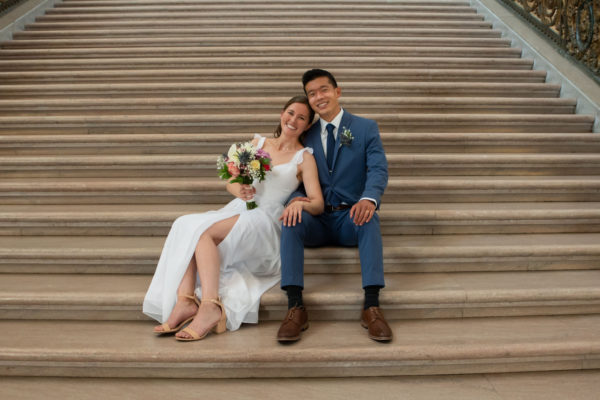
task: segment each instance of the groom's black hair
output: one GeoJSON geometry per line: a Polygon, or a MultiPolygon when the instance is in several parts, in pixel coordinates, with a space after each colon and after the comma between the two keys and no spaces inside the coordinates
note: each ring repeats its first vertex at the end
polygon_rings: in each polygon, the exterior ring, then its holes
{"type": "Polygon", "coordinates": [[[312,69],[307,71],[303,74],[302,81],[304,92],[307,93],[305,88],[308,83],[313,80],[322,77],[327,77],[334,88],[338,87],[336,80],[333,75],[329,72],[325,70],[321,69],[312,69]]]}

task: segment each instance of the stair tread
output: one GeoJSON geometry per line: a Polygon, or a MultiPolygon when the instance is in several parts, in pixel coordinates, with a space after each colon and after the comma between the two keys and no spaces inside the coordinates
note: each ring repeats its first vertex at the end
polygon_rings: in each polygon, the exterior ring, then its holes
{"type": "MultiPolygon", "coordinates": [[[[434,308],[444,308],[450,305],[467,307],[479,304],[499,304],[504,307],[521,303],[542,305],[546,303],[567,304],[574,302],[581,304],[600,304],[600,271],[595,270],[579,271],[478,272],[448,273],[391,273],[386,275],[386,287],[381,296],[382,308],[402,308],[418,304],[426,304],[434,308]]],[[[74,306],[91,305],[107,307],[115,306],[141,307],[142,300],[150,282],[150,277],[141,275],[115,275],[25,274],[4,274],[0,286],[0,302],[3,306],[50,305],[69,305],[74,306]]],[[[360,307],[363,300],[360,275],[354,274],[307,274],[305,278],[305,302],[308,308],[360,307]]],[[[287,301],[284,294],[276,284],[261,299],[262,307],[284,308],[287,301]]]]}
{"type": "MultiPolygon", "coordinates": [[[[520,202],[493,203],[392,203],[384,205],[379,213],[391,216],[396,215],[431,218],[439,218],[450,217],[454,214],[458,214],[462,219],[470,216],[485,215],[501,217],[521,214],[530,216],[541,215],[570,215],[581,213],[588,215],[600,214],[600,202],[520,202]]],[[[108,219],[141,218],[155,220],[167,218],[188,213],[204,212],[221,208],[223,204],[129,204],[109,205],[105,204],[73,205],[14,205],[9,204],[1,206],[0,215],[0,220],[8,219],[17,214],[19,219],[24,218],[40,219],[51,218],[90,218],[102,220],[108,219]]]]}
{"type": "MultiPolygon", "coordinates": [[[[188,95],[175,98],[156,97],[150,96],[142,98],[137,97],[103,98],[94,97],[73,99],[68,97],[47,99],[0,99],[0,106],[4,109],[8,107],[20,107],[25,106],[47,108],[51,106],[75,106],[79,107],[100,106],[114,106],[125,107],[137,105],[159,106],[173,108],[189,105],[212,105],[223,104],[240,106],[247,105],[267,105],[272,106],[276,109],[289,98],[282,96],[257,97],[251,96],[240,97],[234,96],[209,98],[202,96],[193,96],[188,95]]],[[[496,105],[562,105],[575,106],[578,101],[574,98],[509,97],[448,97],[444,96],[436,97],[417,97],[364,96],[360,97],[344,96],[344,103],[350,107],[361,105],[376,105],[380,106],[403,105],[441,105],[450,104],[481,105],[485,104],[496,105]]]]}
{"type": "MultiPolygon", "coordinates": [[[[298,45],[294,46],[294,53],[309,52],[316,54],[323,52],[329,54],[338,55],[350,51],[364,52],[373,55],[377,53],[385,53],[387,57],[394,56],[394,53],[403,53],[414,54],[413,57],[422,54],[446,53],[450,55],[454,53],[460,53],[477,55],[478,53],[487,54],[491,56],[507,56],[520,57],[522,49],[510,47],[495,47],[481,46],[467,47],[457,46],[453,42],[453,46],[409,46],[401,44],[361,46],[356,45],[338,46],[320,46],[298,45]]],[[[128,54],[131,58],[137,53],[147,56],[148,47],[137,47],[133,46],[121,47],[115,46],[111,48],[48,48],[26,49],[5,48],[0,50],[0,54],[6,58],[31,55],[38,57],[65,57],[90,54],[94,57],[104,54],[116,57],[119,53],[128,54]]],[[[267,46],[263,45],[227,46],[203,46],[194,44],[183,46],[152,46],[152,50],[165,56],[182,55],[192,52],[200,54],[206,53],[211,54],[225,53],[227,57],[233,54],[250,54],[255,53],[264,54],[284,52],[290,46],[276,45],[267,46]]]]}
{"type": "Polygon", "coordinates": [[[66,363],[79,362],[118,363],[125,366],[137,363],[184,363],[199,366],[209,364],[223,374],[221,367],[237,363],[251,364],[255,368],[271,364],[282,366],[280,362],[306,364],[314,367],[329,363],[355,363],[364,368],[364,362],[416,363],[433,363],[445,360],[520,360],[536,358],[562,357],[596,360],[600,352],[600,315],[583,316],[510,318],[447,320],[392,321],[391,326],[395,334],[394,340],[385,346],[374,345],[357,322],[313,322],[301,341],[292,347],[277,345],[275,335],[279,324],[275,322],[260,323],[256,326],[245,326],[234,334],[212,335],[209,339],[196,344],[193,351],[171,339],[155,337],[151,334],[153,324],[149,322],[0,321],[0,327],[4,333],[0,338],[0,358],[5,363],[18,361],[25,364],[39,362],[66,363]]]}
{"type": "Polygon", "coordinates": [[[463,400],[467,399],[492,400],[508,399],[549,400],[567,399],[572,400],[589,400],[597,394],[600,370],[580,370],[576,371],[557,371],[492,374],[414,376],[330,378],[267,378],[258,380],[235,378],[225,380],[171,379],[165,378],[141,379],[19,377],[3,377],[3,393],[9,398],[28,400],[39,399],[39,393],[44,393],[45,400],[63,400],[71,396],[82,398],[90,393],[102,393],[103,400],[123,399],[123,393],[127,393],[130,399],[140,400],[155,397],[166,398],[177,392],[179,398],[195,398],[200,393],[209,398],[234,398],[247,400],[265,397],[266,390],[274,398],[284,398],[292,391],[303,394],[306,398],[320,400],[369,399],[376,395],[384,399],[393,399],[399,392],[412,399],[433,399],[444,393],[444,400],[463,400]]]}
{"type": "MultiPolygon", "coordinates": [[[[120,188],[132,185],[138,186],[142,185],[148,188],[179,188],[183,190],[190,188],[224,188],[224,183],[216,178],[189,177],[155,178],[145,177],[125,178],[121,177],[109,178],[100,177],[80,178],[70,178],[50,178],[4,179],[0,184],[0,189],[5,189],[13,187],[35,187],[47,190],[54,187],[58,188],[62,185],[72,188],[85,187],[103,187],[110,188],[111,186],[120,188]]],[[[477,186],[481,187],[487,185],[549,185],[553,186],[563,183],[568,184],[587,183],[594,184],[600,182],[600,176],[560,176],[454,176],[450,177],[444,176],[414,176],[392,177],[388,180],[388,187],[409,184],[417,186],[428,186],[434,184],[442,184],[447,187],[452,185],[477,186]]]]}
{"type": "MultiPolygon", "coordinates": [[[[62,76],[77,76],[81,75],[100,76],[120,74],[125,75],[142,75],[159,74],[166,75],[199,74],[211,76],[227,74],[234,75],[240,75],[247,74],[255,76],[267,76],[272,79],[277,76],[300,77],[305,69],[288,67],[276,68],[247,68],[232,65],[226,68],[217,69],[191,68],[169,69],[145,69],[141,70],[121,69],[104,70],[92,72],[85,70],[57,71],[16,71],[12,72],[0,71],[0,76],[4,77],[25,76],[31,76],[38,75],[55,77],[62,76]]],[[[530,76],[546,76],[547,72],[540,70],[517,70],[495,69],[482,70],[478,69],[449,69],[439,68],[417,69],[365,68],[358,68],[350,69],[341,67],[336,69],[336,74],[347,78],[360,78],[361,81],[372,76],[383,76],[389,78],[406,74],[421,74],[425,76],[437,74],[450,74],[467,75],[474,74],[487,75],[530,76]]],[[[107,39],[112,41],[117,39],[107,39]]]]}
{"type": "MultiPolygon", "coordinates": [[[[91,13],[98,11],[105,12],[116,12],[140,10],[151,11],[203,10],[208,11],[230,11],[230,5],[222,4],[201,4],[181,1],[176,3],[168,2],[162,3],[159,7],[157,3],[149,2],[138,3],[134,2],[128,3],[108,3],[104,4],[94,3],[73,4],[70,0],[56,6],[46,14],[78,14],[82,12],[91,13]]],[[[356,3],[352,4],[346,4],[345,10],[366,12],[376,10],[392,11],[397,10],[434,10],[476,12],[466,3],[442,3],[424,2],[420,5],[416,3],[395,2],[393,3],[373,3],[368,5],[356,3]]],[[[236,5],[236,10],[242,10],[250,12],[257,11],[278,11],[287,10],[291,11],[314,10],[340,10],[333,4],[283,4],[279,3],[267,4],[248,4],[240,3],[236,5]]]]}
{"type": "MultiPolygon", "coordinates": [[[[0,60],[0,66],[16,66],[20,67],[31,66],[38,66],[47,67],[55,65],[66,65],[75,69],[83,65],[99,69],[106,68],[107,65],[129,65],[138,65],[146,69],[156,69],[152,63],[175,65],[175,69],[182,68],[189,68],[191,63],[195,62],[201,65],[217,64],[227,66],[236,63],[240,63],[249,67],[248,63],[254,63],[271,67],[282,64],[289,63],[289,65],[299,67],[313,64],[317,62],[324,62],[323,57],[295,56],[271,56],[267,58],[258,56],[248,57],[177,57],[176,63],[168,58],[156,57],[130,57],[108,58],[50,59],[13,60],[7,59],[0,60]]],[[[363,64],[377,64],[389,67],[389,64],[394,64],[399,67],[428,65],[429,68],[448,65],[449,69],[455,69],[457,64],[473,69],[477,66],[488,67],[495,70],[503,67],[522,68],[530,69],[533,63],[531,59],[513,58],[467,57],[410,57],[356,56],[352,57],[346,56],[329,56],[326,61],[334,68],[343,64],[353,63],[359,66],[363,64]]]]}
{"type": "MultiPolygon", "coordinates": [[[[569,234],[532,234],[440,235],[387,235],[383,237],[384,249],[394,249],[401,255],[409,256],[420,251],[442,254],[448,252],[467,255],[473,252],[484,252],[510,255],[511,253],[544,254],[551,256],[552,254],[583,250],[597,253],[600,249],[600,233],[573,233],[569,234]]],[[[108,236],[14,236],[12,237],[2,237],[0,252],[3,256],[38,256],[66,258],[71,257],[102,257],[155,256],[160,254],[165,237],[108,236]]],[[[342,256],[355,257],[357,252],[355,248],[332,247],[323,247],[306,250],[307,255],[317,254],[321,257],[336,259],[342,256]]]]}
{"type": "MultiPolygon", "coordinates": [[[[38,135],[22,135],[0,134],[0,143],[4,144],[8,142],[23,143],[39,142],[44,143],[62,142],[85,143],[97,146],[119,145],[123,143],[145,145],[149,142],[186,142],[190,141],[206,143],[221,143],[225,146],[235,141],[251,140],[252,135],[245,133],[222,133],[158,134],[140,133],[138,134],[94,134],[80,135],[74,134],[38,135]]],[[[384,144],[392,141],[405,142],[412,140],[419,141],[461,142],[465,141],[484,142],[503,142],[508,141],[516,143],[522,142],[541,141],[555,142],[562,145],[572,142],[576,143],[585,142],[600,143],[600,135],[589,133],[570,133],[566,134],[556,133],[488,133],[484,132],[476,133],[467,132],[457,133],[439,132],[425,133],[396,133],[388,131],[380,133],[384,144]]]]}
{"type": "MultiPolygon", "coordinates": [[[[560,85],[551,83],[532,83],[478,82],[384,82],[375,81],[371,82],[349,82],[344,88],[350,90],[394,89],[411,88],[427,89],[436,88],[478,88],[495,89],[500,88],[523,89],[560,89],[560,85]]],[[[141,85],[137,83],[123,83],[117,82],[109,84],[109,88],[136,89],[148,88],[152,89],[169,88],[207,88],[232,89],[237,88],[252,89],[258,86],[264,89],[285,89],[302,87],[298,81],[276,82],[229,82],[201,82],[193,83],[149,82],[141,85]]],[[[98,83],[57,83],[40,85],[36,84],[8,84],[0,85],[1,90],[32,89],[38,88],[42,90],[46,90],[64,88],[69,90],[90,88],[91,89],[99,89],[106,88],[106,84],[98,83]]],[[[392,99],[397,97],[379,96],[387,99],[392,99]]],[[[364,97],[374,97],[372,94],[364,97]]],[[[427,101],[427,97],[422,100],[427,101]]]]}
{"type": "MultiPolygon", "coordinates": [[[[94,47],[98,45],[111,45],[115,47],[126,45],[144,45],[157,46],[167,44],[175,44],[194,43],[198,45],[231,44],[250,43],[258,45],[289,43],[291,37],[273,35],[269,36],[251,36],[225,37],[215,37],[197,38],[186,36],[177,36],[150,38],[110,38],[78,39],[74,38],[69,40],[58,38],[36,39],[19,38],[9,41],[1,41],[0,46],[7,48],[21,48],[38,45],[42,48],[55,46],[76,47],[94,47]]],[[[388,44],[405,45],[412,43],[426,44],[431,43],[451,43],[453,46],[483,44],[498,46],[510,46],[510,40],[499,38],[450,38],[412,37],[374,36],[369,39],[370,44],[379,44],[384,43],[388,44]]],[[[344,38],[319,36],[295,36],[293,39],[295,44],[317,43],[326,39],[329,44],[335,44],[339,46],[349,46],[364,43],[364,39],[349,37],[344,38]]]]}
{"type": "Polygon", "coordinates": [[[472,36],[501,38],[501,31],[488,28],[473,28],[465,27],[461,29],[427,27],[429,28],[420,28],[400,26],[396,27],[364,27],[360,26],[350,27],[313,27],[302,25],[281,27],[272,26],[267,28],[259,27],[248,27],[240,26],[228,28],[211,27],[207,28],[199,26],[195,27],[180,27],[162,28],[158,26],[153,29],[132,27],[119,29],[100,28],[90,29],[68,29],[58,28],[39,30],[26,30],[18,33],[18,37],[52,37],[57,35],[62,36],[96,36],[100,37],[106,34],[110,36],[139,34],[145,37],[149,35],[174,34],[205,34],[211,36],[231,36],[243,34],[262,34],[267,33],[271,36],[294,33],[322,35],[326,33],[336,33],[343,36],[347,35],[358,36],[365,33],[369,36],[376,36],[384,34],[393,36],[402,35],[444,36],[447,34],[460,37],[472,36]]]}
{"type": "MultiPolygon", "coordinates": [[[[251,114],[172,114],[98,115],[60,115],[0,116],[0,122],[6,129],[9,124],[21,124],[21,126],[49,123],[51,127],[56,128],[54,124],[62,122],[66,124],[112,124],[137,124],[141,123],[165,125],[183,125],[204,122],[219,123],[229,125],[242,124],[248,122],[274,124],[272,114],[255,113],[251,114]]],[[[496,122],[501,125],[520,125],[524,123],[537,123],[550,125],[557,122],[568,122],[584,124],[592,124],[595,120],[595,116],[591,114],[557,114],[553,115],[543,114],[442,114],[433,113],[421,114],[408,113],[368,114],[364,113],[364,117],[378,120],[380,125],[391,124],[403,122],[412,123],[453,123],[457,124],[472,123],[480,123],[484,121],[496,122]]]]}
{"type": "MultiPolygon", "coordinates": [[[[85,165],[96,165],[109,164],[113,166],[130,166],[150,164],[168,164],[174,166],[178,164],[211,165],[215,164],[215,154],[150,154],[148,155],[39,155],[33,156],[22,155],[12,156],[0,156],[0,165],[15,166],[54,165],[58,166],[85,165]]],[[[529,154],[468,154],[463,153],[453,154],[448,153],[442,154],[420,154],[403,153],[386,155],[390,167],[394,167],[396,163],[411,163],[411,166],[420,165],[426,165],[430,163],[457,163],[474,164],[508,163],[515,165],[528,163],[561,162],[575,162],[579,164],[587,162],[595,162],[600,160],[600,154],[579,153],[529,154]]]]}

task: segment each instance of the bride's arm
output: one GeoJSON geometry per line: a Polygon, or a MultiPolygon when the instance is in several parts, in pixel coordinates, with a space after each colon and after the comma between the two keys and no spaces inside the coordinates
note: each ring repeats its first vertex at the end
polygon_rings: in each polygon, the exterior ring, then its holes
{"type": "Polygon", "coordinates": [[[283,212],[279,220],[286,226],[295,226],[297,222],[301,222],[302,210],[306,211],[312,215],[316,215],[321,214],[324,210],[324,202],[318,177],[318,173],[316,163],[314,157],[308,153],[303,153],[304,158],[302,163],[298,167],[300,176],[303,182],[307,197],[290,202],[283,212]]]}
{"type": "Polygon", "coordinates": [[[316,215],[321,214],[324,210],[324,201],[318,176],[318,172],[315,159],[313,155],[307,152],[303,154],[304,161],[299,166],[301,176],[305,189],[309,201],[303,201],[299,202],[303,205],[303,209],[312,215],[316,215]]]}

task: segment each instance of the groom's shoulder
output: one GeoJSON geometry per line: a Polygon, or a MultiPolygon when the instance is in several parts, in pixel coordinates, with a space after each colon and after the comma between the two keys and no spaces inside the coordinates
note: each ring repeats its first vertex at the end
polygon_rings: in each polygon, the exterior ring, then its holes
{"type": "Polygon", "coordinates": [[[351,125],[359,126],[364,127],[370,127],[374,125],[375,125],[376,127],[377,123],[375,120],[353,114],[345,110],[345,111],[348,115],[348,119],[349,119],[351,125]]]}

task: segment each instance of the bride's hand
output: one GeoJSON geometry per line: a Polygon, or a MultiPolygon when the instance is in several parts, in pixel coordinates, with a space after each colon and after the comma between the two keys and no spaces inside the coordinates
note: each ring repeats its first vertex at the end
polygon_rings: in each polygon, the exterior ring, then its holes
{"type": "Polygon", "coordinates": [[[303,203],[310,201],[307,197],[293,199],[284,210],[278,220],[282,221],[284,226],[294,226],[298,223],[301,223],[302,221],[301,217],[303,208],[303,203]]]}
{"type": "Polygon", "coordinates": [[[237,197],[245,201],[251,200],[254,196],[256,192],[256,189],[251,185],[245,185],[239,184],[239,189],[237,193],[236,194],[237,197]]]}

